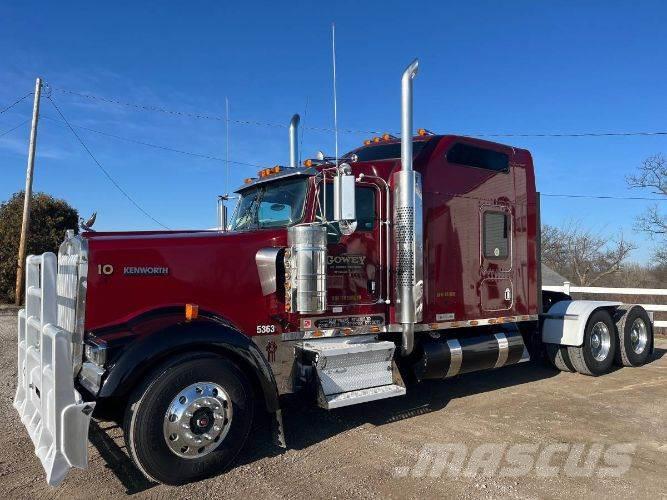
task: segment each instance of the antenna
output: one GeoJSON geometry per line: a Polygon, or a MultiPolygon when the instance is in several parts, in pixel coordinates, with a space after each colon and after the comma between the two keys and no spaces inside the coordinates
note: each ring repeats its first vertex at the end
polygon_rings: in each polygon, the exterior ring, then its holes
{"type": "Polygon", "coordinates": [[[336,82],[336,62],[335,39],[335,23],[332,23],[332,48],[333,70],[333,94],[334,116],[334,124],[335,146],[335,162],[336,168],[338,165],[338,137],[337,114],[337,105],[336,82]]]}
{"type": "Polygon", "coordinates": [[[227,97],[225,99],[225,108],[226,112],[225,116],[226,130],[226,144],[225,167],[225,192],[228,196],[229,192],[229,146],[230,148],[229,139],[229,101],[227,97]]]}
{"type": "Polygon", "coordinates": [[[298,161],[298,165],[302,165],[303,136],[304,138],[305,123],[307,116],[308,106],[309,100],[309,96],[307,96],[304,111],[304,116],[301,127],[300,132],[299,156],[298,161]]]}

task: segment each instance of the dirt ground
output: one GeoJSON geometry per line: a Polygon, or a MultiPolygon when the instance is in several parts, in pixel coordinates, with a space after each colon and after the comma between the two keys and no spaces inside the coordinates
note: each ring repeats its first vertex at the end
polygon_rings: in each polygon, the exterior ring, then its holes
{"type": "MultiPolygon", "coordinates": [[[[260,422],[234,468],[220,476],[179,488],[150,484],[134,469],[125,451],[120,429],[107,422],[94,422],[90,435],[90,467],[86,470],[73,470],[57,490],[45,484],[44,475],[32,445],[11,404],[16,386],[16,317],[3,314],[0,318],[0,415],[5,430],[0,434],[0,497],[5,498],[108,498],[121,496],[199,498],[214,496],[228,498],[275,498],[303,496],[322,498],[423,498],[446,497],[473,498],[661,498],[667,498],[667,339],[659,338],[651,363],[639,369],[623,368],[598,379],[559,372],[531,363],[414,387],[407,396],[329,412],[292,401],[284,413],[288,450],[274,448],[264,422],[260,422]],[[488,444],[537,446],[538,454],[551,444],[560,449],[546,465],[556,466],[550,476],[539,464],[524,475],[506,478],[497,472],[488,477],[481,468],[476,475],[439,470],[428,459],[433,450],[451,445],[469,450],[488,444]],[[606,450],[619,443],[630,443],[629,470],[619,477],[600,477],[599,468],[577,475],[564,466],[569,450],[583,445],[586,451],[600,445],[606,450]]],[[[607,465],[614,460],[604,455],[607,465]]]]}

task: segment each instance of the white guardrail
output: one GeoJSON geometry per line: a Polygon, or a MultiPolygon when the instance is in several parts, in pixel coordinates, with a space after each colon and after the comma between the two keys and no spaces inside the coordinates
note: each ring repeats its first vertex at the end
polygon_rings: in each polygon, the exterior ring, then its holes
{"type": "MultiPolygon", "coordinates": [[[[562,286],[545,285],[541,288],[546,291],[562,292],[569,295],[572,293],[583,293],[607,295],[630,295],[657,296],[666,297],[664,302],[667,302],[667,289],[631,288],[584,287],[571,285],[571,282],[564,282],[562,286]]],[[[646,311],[653,312],[667,312],[667,304],[640,304],[646,311]]],[[[667,321],[654,321],[654,327],[667,328],[667,321]]]]}

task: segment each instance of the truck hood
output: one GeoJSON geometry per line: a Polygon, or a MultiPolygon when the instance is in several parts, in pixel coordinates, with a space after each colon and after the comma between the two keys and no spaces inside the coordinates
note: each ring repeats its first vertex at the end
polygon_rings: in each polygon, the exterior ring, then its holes
{"type": "Polygon", "coordinates": [[[106,233],[84,233],[88,246],[89,261],[85,326],[88,331],[123,323],[148,312],[191,303],[233,322],[239,311],[254,307],[263,307],[264,301],[255,259],[258,249],[286,247],[287,233],[286,228],[257,230],[248,232],[180,231],[106,233]]]}

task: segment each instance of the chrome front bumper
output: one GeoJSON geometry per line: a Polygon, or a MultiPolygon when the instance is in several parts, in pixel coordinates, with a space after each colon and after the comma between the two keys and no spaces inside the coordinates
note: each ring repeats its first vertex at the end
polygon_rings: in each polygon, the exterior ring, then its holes
{"type": "Polygon", "coordinates": [[[53,486],[60,484],[71,467],[86,468],[88,460],[88,429],[95,403],[84,402],[74,386],[72,342],[72,333],[57,326],[57,306],[59,297],[56,291],[57,261],[54,253],[46,253],[40,256],[29,256],[26,262],[26,307],[18,312],[18,381],[14,405],[35,447],[35,451],[45,469],[47,482],[53,486]]]}

